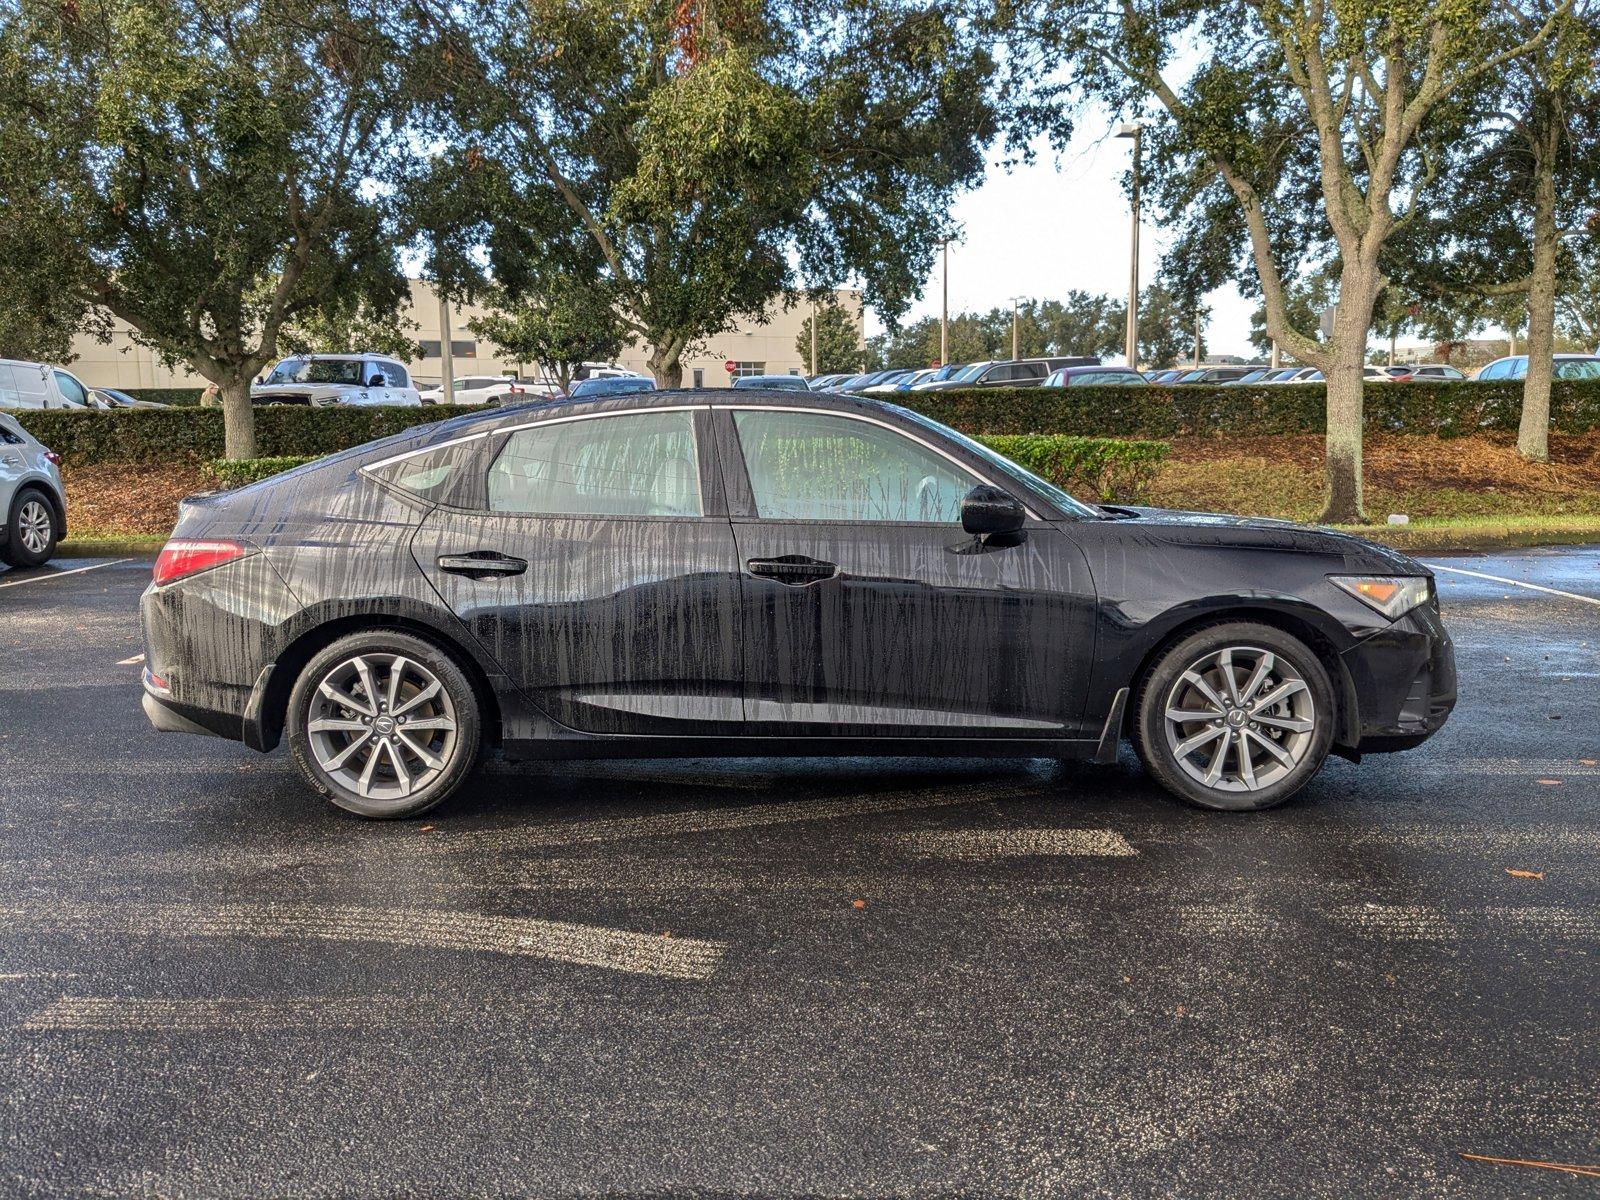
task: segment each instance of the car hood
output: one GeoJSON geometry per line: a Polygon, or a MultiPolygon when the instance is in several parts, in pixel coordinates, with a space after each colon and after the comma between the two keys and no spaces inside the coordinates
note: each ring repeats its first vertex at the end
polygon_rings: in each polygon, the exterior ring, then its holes
{"type": "Polygon", "coordinates": [[[1154,540],[1174,544],[1224,546],[1232,548],[1342,555],[1363,569],[1409,575],[1432,575],[1422,563],[1396,550],[1343,531],[1279,519],[1137,506],[1101,505],[1099,510],[1154,540]]]}

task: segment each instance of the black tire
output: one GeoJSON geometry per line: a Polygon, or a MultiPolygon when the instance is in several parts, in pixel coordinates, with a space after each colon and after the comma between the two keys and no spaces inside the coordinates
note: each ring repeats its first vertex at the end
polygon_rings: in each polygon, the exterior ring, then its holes
{"type": "Polygon", "coordinates": [[[294,684],[286,717],[286,730],[291,756],[310,786],[332,803],[349,812],[372,819],[398,819],[416,816],[443,802],[459,788],[475,766],[481,746],[481,717],[477,695],[465,672],[449,654],[429,641],[401,631],[377,629],[352,634],[335,641],[311,659],[294,684]],[[449,732],[428,730],[431,740],[423,746],[444,764],[435,770],[422,762],[426,782],[402,794],[364,795],[349,781],[353,765],[331,773],[320,757],[345,746],[355,761],[377,760],[368,774],[375,785],[396,793],[402,789],[397,767],[420,763],[413,750],[422,740],[415,736],[425,721],[433,728],[446,721],[454,727],[449,732]],[[320,687],[358,659],[368,662],[380,696],[368,698],[359,684],[346,693],[358,706],[348,708],[330,700],[320,687]],[[418,710],[409,702],[424,693],[429,676],[440,689],[418,702],[424,706],[410,731],[398,729],[406,721],[388,712],[386,681],[396,674],[403,676],[393,714],[418,710]],[[367,732],[329,733],[311,728],[315,724],[355,722],[371,727],[367,732]],[[389,725],[381,738],[373,721],[381,722],[389,714],[389,725]],[[370,700],[374,716],[368,719],[360,710],[370,700]]]}
{"type": "Polygon", "coordinates": [[[50,497],[37,488],[24,485],[15,495],[7,519],[7,539],[0,547],[0,558],[14,567],[30,568],[40,566],[53,556],[60,534],[60,519],[56,508],[50,497]],[[30,535],[36,537],[40,519],[47,521],[47,537],[41,549],[31,549],[24,537],[25,525],[34,532],[30,535]]]}
{"type": "Polygon", "coordinates": [[[1319,771],[1329,752],[1337,719],[1336,701],[1327,671],[1316,654],[1300,640],[1275,627],[1237,620],[1201,627],[1165,649],[1141,681],[1135,696],[1134,746],[1147,770],[1165,789],[1192,806],[1219,811],[1261,811],[1285,803],[1319,771]],[[1220,699],[1219,720],[1168,722],[1167,712],[1211,711],[1189,673],[1193,669],[1220,699]],[[1287,692],[1287,698],[1260,708],[1235,702],[1253,680],[1255,666],[1271,663],[1256,694],[1264,699],[1287,692]],[[1259,774],[1241,763],[1241,746],[1253,761],[1258,755],[1267,767],[1259,774]],[[1220,765],[1224,768],[1215,785],[1208,786],[1203,776],[1220,765]],[[1233,695],[1226,694],[1223,682],[1230,675],[1237,680],[1233,695]],[[1225,654],[1239,663],[1224,666],[1216,660],[1225,654]],[[1183,756],[1176,751],[1185,744],[1199,743],[1183,756]],[[1294,761],[1292,767],[1281,760],[1284,754],[1294,761]],[[1217,751],[1218,729],[1224,749],[1217,751]]]}

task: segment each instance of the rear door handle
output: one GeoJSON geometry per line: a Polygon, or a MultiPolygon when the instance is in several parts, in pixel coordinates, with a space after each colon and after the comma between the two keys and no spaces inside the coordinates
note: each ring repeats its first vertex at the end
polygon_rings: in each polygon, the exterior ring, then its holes
{"type": "Polygon", "coordinates": [[[483,578],[493,576],[511,576],[523,574],[528,566],[526,560],[490,551],[479,551],[466,554],[438,556],[437,563],[440,570],[475,578],[483,578]]]}
{"type": "Polygon", "coordinates": [[[817,560],[804,556],[795,555],[769,559],[752,559],[747,564],[748,572],[755,576],[773,579],[783,583],[805,584],[833,577],[838,571],[836,564],[817,560]]]}

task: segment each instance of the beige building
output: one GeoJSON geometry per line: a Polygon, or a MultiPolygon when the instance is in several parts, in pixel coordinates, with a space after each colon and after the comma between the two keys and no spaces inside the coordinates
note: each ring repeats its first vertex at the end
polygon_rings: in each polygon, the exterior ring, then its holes
{"type": "MultiPolygon", "coordinates": [[[[684,384],[688,386],[723,386],[730,380],[726,362],[738,363],[738,374],[775,374],[806,373],[808,364],[795,345],[812,306],[803,300],[791,308],[773,307],[765,324],[749,323],[709,339],[701,352],[684,356],[684,384]]],[[[116,322],[109,344],[81,334],[74,343],[73,371],[88,385],[123,389],[204,386],[204,380],[185,368],[167,369],[153,351],[135,342],[125,324],[116,322]]],[[[501,356],[495,346],[472,333],[469,323],[484,310],[470,306],[451,306],[450,323],[454,374],[457,378],[473,375],[534,374],[533,364],[519,364],[501,356]]],[[[442,311],[432,287],[424,281],[413,281],[407,318],[417,326],[407,332],[422,348],[422,357],[407,363],[418,383],[435,386],[441,378],[442,311]]],[[[636,344],[623,351],[619,364],[648,375],[649,348],[636,344]]],[[[838,290],[838,302],[862,329],[862,303],[860,291],[838,290]]],[[[352,345],[352,353],[366,348],[352,345]]]]}

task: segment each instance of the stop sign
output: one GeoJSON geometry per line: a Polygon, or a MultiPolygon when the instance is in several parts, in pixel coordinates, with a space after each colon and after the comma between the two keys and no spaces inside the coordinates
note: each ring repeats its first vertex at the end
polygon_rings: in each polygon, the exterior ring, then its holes
{"type": "Polygon", "coordinates": [[[737,369],[737,363],[733,360],[727,360],[724,365],[727,373],[733,375],[737,369]]]}

